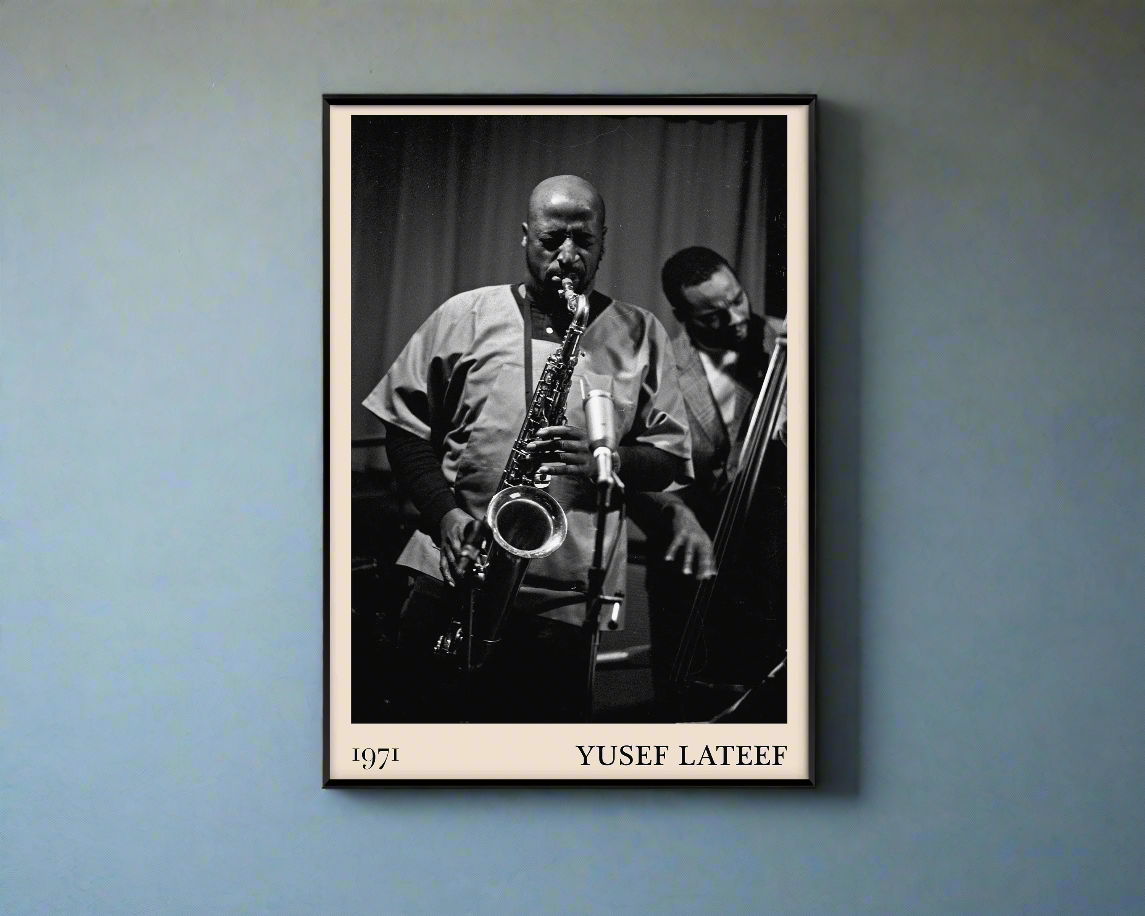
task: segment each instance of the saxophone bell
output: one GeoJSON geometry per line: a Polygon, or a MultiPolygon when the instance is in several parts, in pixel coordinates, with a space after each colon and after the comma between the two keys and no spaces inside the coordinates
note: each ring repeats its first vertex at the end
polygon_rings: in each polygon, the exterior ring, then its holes
{"type": "Polygon", "coordinates": [[[529,560],[547,557],[562,544],[567,534],[567,516],[555,498],[545,491],[526,485],[518,485],[499,490],[488,504],[487,517],[495,541],[506,551],[519,558],[529,560]]]}

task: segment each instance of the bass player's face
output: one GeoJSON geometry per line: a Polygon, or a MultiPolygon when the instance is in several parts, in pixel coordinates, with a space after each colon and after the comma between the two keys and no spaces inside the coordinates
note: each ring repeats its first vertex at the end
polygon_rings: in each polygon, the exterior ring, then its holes
{"type": "Polygon", "coordinates": [[[739,349],[747,339],[751,313],[750,301],[735,275],[722,265],[708,280],[695,286],[682,288],[681,293],[690,306],[680,317],[694,341],[709,348],[731,350],[739,349]]]}

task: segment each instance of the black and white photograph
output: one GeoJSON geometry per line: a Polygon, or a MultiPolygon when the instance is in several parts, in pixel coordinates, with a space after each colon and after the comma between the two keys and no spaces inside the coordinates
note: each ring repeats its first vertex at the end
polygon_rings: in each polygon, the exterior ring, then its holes
{"type": "Polygon", "coordinates": [[[405,98],[329,96],[326,104],[326,761],[326,785],[453,782],[631,782],[812,783],[811,368],[814,97],[805,96],[620,99],[405,98]]]}

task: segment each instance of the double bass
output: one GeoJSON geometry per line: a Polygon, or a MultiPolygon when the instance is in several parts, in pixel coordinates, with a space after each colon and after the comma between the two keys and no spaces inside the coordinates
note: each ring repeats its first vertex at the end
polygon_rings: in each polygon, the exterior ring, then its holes
{"type": "Polygon", "coordinates": [[[668,680],[682,721],[786,722],[786,550],[781,546],[761,551],[760,544],[785,545],[787,525],[775,530],[786,517],[785,487],[777,487],[769,479],[784,460],[784,450],[771,448],[787,392],[787,336],[778,335],[743,441],[738,468],[727,495],[712,544],[716,575],[698,584],[668,680]]]}

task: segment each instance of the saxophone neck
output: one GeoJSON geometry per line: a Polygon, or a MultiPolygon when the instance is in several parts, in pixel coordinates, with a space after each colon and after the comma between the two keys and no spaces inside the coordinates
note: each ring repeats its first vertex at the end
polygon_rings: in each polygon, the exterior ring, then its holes
{"type": "Polygon", "coordinates": [[[562,278],[562,294],[564,295],[567,307],[572,316],[569,330],[569,334],[579,334],[583,331],[587,323],[589,312],[589,305],[588,296],[584,294],[579,294],[575,292],[573,281],[568,278],[562,278]]]}
{"type": "Polygon", "coordinates": [[[573,312],[573,320],[572,324],[582,331],[587,324],[590,309],[589,302],[587,295],[582,294],[577,297],[577,302],[573,312]]]}

